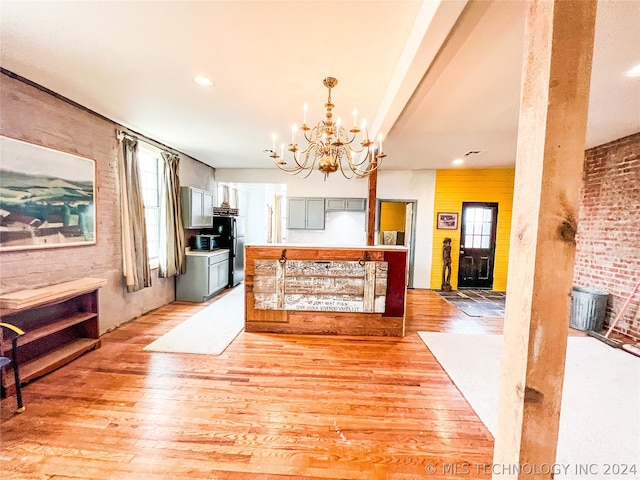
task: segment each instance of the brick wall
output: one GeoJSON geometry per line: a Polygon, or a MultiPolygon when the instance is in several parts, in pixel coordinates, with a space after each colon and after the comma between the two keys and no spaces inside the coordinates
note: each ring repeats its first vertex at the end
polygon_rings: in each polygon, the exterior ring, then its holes
{"type": "MultiPolygon", "coordinates": [[[[610,294],[605,322],[609,324],[618,313],[640,277],[640,133],[632,135],[586,151],[585,160],[584,182],[579,222],[574,280],[576,285],[604,290],[610,294]]],[[[640,291],[634,295],[615,329],[640,341],[640,291]]]]}
{"type": "MultiPolygon", "coordinates": [[[[118,190],[118,163],[119,143],[116,137],[116,124],[68,103],[46,92],[4,74],[0,74],[0,134],[23,141],[74,154],[94,160],[96,171],[96,224],[97,236],[96,245],[0,252],[0,294],[28,288],[35,288],[84,277],[106,278],[109,283],[99,291],[100,331],[104,332],[175,299],[174,279],[157,279],[157,269],[152,272],[153,286],[134,293],[127,293],[122,274],[121,238],[118,190]]],[[[190,176],[192,170],[202,178],[213,178],[213,169],[183,155],[180,170],[190,176]]]]}

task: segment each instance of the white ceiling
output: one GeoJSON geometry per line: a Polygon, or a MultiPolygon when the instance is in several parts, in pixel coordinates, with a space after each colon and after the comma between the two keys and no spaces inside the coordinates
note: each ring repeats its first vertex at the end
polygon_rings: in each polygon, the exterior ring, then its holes
{"type": "MultiPolygon", "coordinates": [[[[451,160],[473,150],[482,152],[466,158],[465,167],[513,165],[515,157],[525,8],[525,1],[408,0],[340,1],[26,1],[0,0],[1,66],[124,125],[217,168],[273,168],[272,160],[262,150],[271,148],[273,131],[288,140],[291,124],[302,122],[302,103],[309,103],[308,119],[311,124],[323,119],[326,91],[321,80],[328,75],[338,78],[339,84],[332,92],[335,116],[351,121],[354,106],[369,121],[370,133],[384,132],[386,157],[382,169],[451,168],[451,160]],[[210,76],[216,86],[204,88],[191,81],[196,74],[210,76]]],[[[587,148],[640,131],[640,78],[627,78],[624,73],[640,62],[640,1],[599,1],[588,126],[587,148]]]]}

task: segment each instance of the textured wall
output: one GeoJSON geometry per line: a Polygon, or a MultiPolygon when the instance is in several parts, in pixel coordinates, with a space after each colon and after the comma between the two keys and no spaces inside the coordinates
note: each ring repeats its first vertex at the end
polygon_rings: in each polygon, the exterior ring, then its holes
{"type": "Polygon", "coordinates": [[[493,289],[497,291],[506,291],[506,286],[512,211],[514,175],[515,169],[466,169],[464,170],[438,170],[436,176],[435,203],[433,213],[434,218],[431,281],[431,288],[440,289],[442,281],[442,249],[444,237],[452,238],[452,247],[451,251],[452,265],[451,285],[455,290],[457,286],[459,249],[460,241],[460,227],[463,202],[493,202],[498,203],[498,216],[493,289]],[[437,229],[435,220],[437,212],[458,212],[458,230],[449,230],[437,229]]]}
{"type": "MultiPolygon", "coordinates": [[[[0,294],[28,288],[35,288],[84,277],[107,278],[108,284],[99,292],[100,326],[101,333],[175,299],[174,279],[157,279],[157,270],[153,270],[153,287],[134,293],[126,293],[122,278],[121,236],[117,177],[119,144],[116,138],[117,125],[70,104],[48,93],[0,73],[0,134],[31,143],[71,153],[94,160],[96,171],[96,219],[97,241],[95,245],[5,252],[0,253],[0,294]]],[[[184,156],[181,162],[181,172],[196,168],[201,175],[200,163],[184,156]]],[[[206,167],[212,177],[212,170],[206,167]]]]}
{"type": "MultiPolygon", "coordinates": [[[[585,159],[584,182],[578,227],[576,260],[574,280],[577,285],[604,290],[610,294],[607,312],[607,324],[613,320],[640,278],[640,133],[632,135],[586,151],[585,159]]],[[[640,292],[636,292],[618,323],[618,330],[640,340],[640,292]]]]}

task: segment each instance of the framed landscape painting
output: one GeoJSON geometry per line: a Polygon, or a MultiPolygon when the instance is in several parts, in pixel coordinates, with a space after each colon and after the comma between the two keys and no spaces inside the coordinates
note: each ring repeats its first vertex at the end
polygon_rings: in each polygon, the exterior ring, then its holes
{"type": "Polygon", "coordinates": [[[75,246],[96,244],[95,220],[95,164],[93,160],[9,138],[0,135],[0,251],[75,246]]]}

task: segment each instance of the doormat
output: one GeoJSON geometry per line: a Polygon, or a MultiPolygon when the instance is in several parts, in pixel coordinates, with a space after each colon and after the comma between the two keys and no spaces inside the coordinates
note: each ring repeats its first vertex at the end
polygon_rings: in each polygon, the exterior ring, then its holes
{"type": "Polygon", "coordinates": [[[446,292],[434,290],[434,292],[467,315],[473,317],[504,317],[505,311],[506,292],[487,290],[461,290],[446,292]]]}

